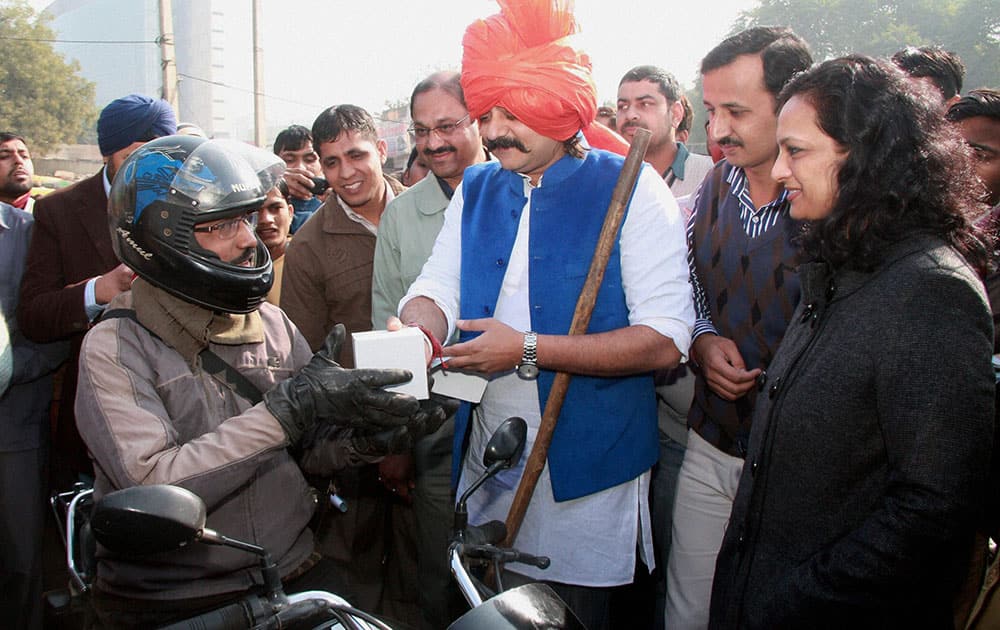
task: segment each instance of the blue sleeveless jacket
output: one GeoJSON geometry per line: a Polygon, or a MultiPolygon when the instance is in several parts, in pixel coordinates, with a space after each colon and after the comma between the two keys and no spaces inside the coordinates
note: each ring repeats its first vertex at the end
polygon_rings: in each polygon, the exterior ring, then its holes
{"type": "MultiPolygon", "coordinates": [[[[566,156],[546,170],[541,187],[532,190],[529,236],[529,297],[532,329],[540,334],[567,335],[623,160],[615,154],[591,149],[583,160],[566,156]]],[[[619,378],[573,375],[547,457],[554,498],[559,501],[585,496],[633,479],[655,464],[658,452],[655,393],[651,373],[619,378]]],[[[460,317],[466,319],[492,317],[509,260],[525,201],[522,177],[491,162],[467,168],[463,180],[462,251],[460,317]]],[[[599,333],[629,326],[628,311],[622,286],[619,244],[615,243],[587,333],[599,333]]],[[[456,471],[469,422],[468,404],[456,416],[455,461],[456,471]]],[[[542,368],[537,383],[543,412],[556,373],[542,368]]],[[[461,333],[460,340],[465,342],[479,333],[461,333]]]]}

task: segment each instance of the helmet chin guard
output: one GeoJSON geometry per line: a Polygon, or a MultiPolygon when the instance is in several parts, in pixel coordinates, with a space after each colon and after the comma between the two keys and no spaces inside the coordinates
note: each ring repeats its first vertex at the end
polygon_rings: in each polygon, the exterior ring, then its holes
{"type": "Polygon", "coordinates": [[[259,208],[284,171],[284,163],[274,154],[243,143],[226,140],[212,140],[191,136],[166,136],[144,144],[127,159],[119,170],[112,185],[109,203],[109,222],[114,250],[118,258],[144,279],[183,300],[217,311],[233,313],[247,313],[257,309],[273,284],[272,263],[266,247],[257,237],[254,262],[248,266],[230,264],[197,245],[193,230],[196,224],[248,214],[259,208]]]}

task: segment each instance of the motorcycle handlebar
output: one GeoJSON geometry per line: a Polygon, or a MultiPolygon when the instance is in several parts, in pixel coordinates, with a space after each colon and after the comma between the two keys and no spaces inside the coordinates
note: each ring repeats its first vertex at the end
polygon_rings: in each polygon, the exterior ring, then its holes
{"type": "Polygon", "coordinates": [[[290,627],[304,619],[312,619],[339,620],[344,628],[380,628],[388,630],[388,626],[364,612],[347,606],[338,598],[331,599],[331,595],[321,592],[308,592],[305,599],[297,599],[280,608],[274,608],[263,598],[256,596],[247,597],[237,602],[161,628],[161,630],[246,630],[250,628],[281,628],[290,627]]]}
{"type": "Polygon", "coordinates": [[[462,551],[466,557],[496,561],[504,563],[519,563],[531,565],[543,570],[548,568],[550,564],[550,558],[543,556],[537,556],[521,552],[515,549],[497,547],[490,544],[476,545],[468,544],[463,546],[462,551]]]}
{"type": "Polygon", "coordinates": [[[507,532],[506,526],[504,522],[497,520],[493,520],[481,525],[471,526],[467,529],[465,540],[468,545],[475,545],[498,544],[506,538],[507,532]]]}
{"type": "Polygon", "coordinates": [[[252,627],[254,622],[253,617],[244,602],[240,601],[218,609],[212,610],[197,616],[162,627],[161,630],[245,630],[252,627]]]}

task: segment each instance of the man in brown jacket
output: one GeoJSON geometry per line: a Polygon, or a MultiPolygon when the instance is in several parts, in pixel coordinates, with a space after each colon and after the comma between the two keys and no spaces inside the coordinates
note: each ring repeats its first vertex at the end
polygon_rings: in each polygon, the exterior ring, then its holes
{"type": "MultiPolygon", "coordinates": [[[[322,206],[298,231],[286,254],[286,266],[282,286],[282,307],[303,334],[313,349],[317,350],[335,324],[344,323],[349,333],[371,330],[371,290],[374,250],[378,224],[387,203],[403,190],[401,183],[381,172],[387,157],[387,143],[379,138],[372,117],[362,108],[351,105],[339,105],[326,110],[319,115],[312,127],[313,143],[326,178],[333,192],[322,206]]],[[[346,366],[354,366],[353,350],[346,346],[339,361],[346,366]]]]}
{"type": "MultiPolygon", "coordinates": [[[[315,352],[336,324],[343,323],[349,333],[371,330],[371,288],[377,228],[386,204],[404,189],[401,184],[381,171],[387,156],[387,143],[378,137],[373,119],[364,109],[353,105],[339,105],[323,111],[312,126],[313,145],[333,193],[296,233],[286,252],[281,292],[281,306],[315,352]]],[[[382,612],[405,621],[418,619],[411,603],[417,598],[399,584],[385,579],[389,575],[414,575],[417,568],[396,566],[401,559],[415,565],[412,554],[403,554],[401,545],[392,543],[383,533],[392,529],[392,518],[412,517],[412,511],[394,508],[398,501],[379,482],[376,464],[340,471],[334,479],[311,479],[318,490],[337,493],[350,505],[346,514],[330,510],[320,517],[317,527],[317,550],[340,565],[339,571],[355,589],[347,599],[362,609],[382,612]]],[[[346,343],[337,361],[348,367],[354,367],[353,347],[346,343]]]]}

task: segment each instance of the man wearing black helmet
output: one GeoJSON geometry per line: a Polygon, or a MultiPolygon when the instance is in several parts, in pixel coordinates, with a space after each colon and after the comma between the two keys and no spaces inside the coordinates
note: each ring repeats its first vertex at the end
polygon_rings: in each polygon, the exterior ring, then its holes
{"type": "MultiPolygon", "coordinates": [[[[326,466],[351,465],[412,445],[412,440],[438,428],[446,413],[439,405],[380,389],[409,379],[402,370],[346,370],[332,362],[345,333],[339,325],[316,355],[283,312],[263,301],[272,282],[272,265],[266,248],[253,232],[255,214],[284,168],[276,156],[248,145],[172,135],[142,146],[125,163],[110,192],[109,217],[115,254],[137,274],[131,290],[116,297],[83,342],[76,408],[78,426],[95,462],[95,498],[127,486],[164,483],[182,486],[198,494],[208,506],[208,526],[235,538],[258,543],[271,553],[289,590],[338,589],[338,578],[314,552],[308,524],[316,503],[289,450],[307,449],[310,458],[326,466]]],[[[94,604],[107,627],[158,626],[231,602],[260,580],[257,558],[220,547],[196,546],[149,559],[126,558],[99,549],[94,604]]]]}

